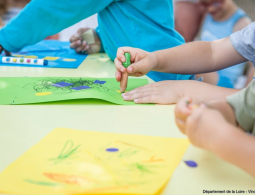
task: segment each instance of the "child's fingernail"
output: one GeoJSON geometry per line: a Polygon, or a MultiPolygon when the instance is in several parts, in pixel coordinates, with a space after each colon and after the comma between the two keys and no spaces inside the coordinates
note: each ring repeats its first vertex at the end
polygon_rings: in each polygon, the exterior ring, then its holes
{"type": "Polygon", "coordinates": [[[86,45],[86,41],[83,41],[83,45],[86,45]]]}
{"type": "Polygon", "coordinates": [[[81,40],[78,40],[77,43],[78,44],[80,45],[81,44],[81,40]]]}
{"type": "Polygon", "coordinates": [[[120,95],[125,96],[127,95],[124,93],[120,95]]]}
{"type": "Polygon", "coordinates": [[[134,101],[135,103],[139,103],[138,99],[135,99],[134,101]]]}
{"type": "Polygon", "coordinates": [[[125,69],[123,68],[121,68],[121,72],[124,72],[125,69]]]}
{"type": "Polygon", "coordinates": [[[133,72],[133,68],[131,67],[129,67],[129,72],[133,73],[131,72],[133,72]]]}

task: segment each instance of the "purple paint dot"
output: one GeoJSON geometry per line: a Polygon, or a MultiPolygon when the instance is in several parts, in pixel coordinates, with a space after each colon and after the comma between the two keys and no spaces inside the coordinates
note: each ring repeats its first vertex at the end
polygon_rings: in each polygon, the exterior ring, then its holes
{"type": "Polygon", "coordinates": [[[106,151],[109,152],[118,152],[120,150],[117,148],[107,148],[106,151]]]}
{"type": "Polygon", "coordinates": [[[102,81],[96,80],[92,83],[97,84],[105,84],[106,82],[107,81],[102,81]]]}
{"type": "Polygon", "coordinates": [[[72,88],[70,89],[77,90],[90,89],[92,87],[84,86],[81,86],[72,88]]]}
{"type": "Polygon", "coordinates": [[[198,166],[196,162],[192,161],[184,161],[188,166],[194,168],[198,166]]]}
{"type": "Polygon", "coordinates": [[[52,86],[59,87],[67,87],[73,85],[72,83],[60,82],[58,83],[52,84],[52,86]]]}

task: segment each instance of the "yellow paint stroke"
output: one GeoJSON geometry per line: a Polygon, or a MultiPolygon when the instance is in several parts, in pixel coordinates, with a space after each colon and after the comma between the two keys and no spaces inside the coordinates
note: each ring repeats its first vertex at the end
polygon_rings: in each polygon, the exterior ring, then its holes
{"type": "Polygon", "coordinates": [[[37,56],[23,56],[26,58],[37,59],[39,57],[37,56]]]}
{"type": "Polygon", "coordinates": [[[55,61],[59,59],[61,57],[52,57],[48,56],[43,59],[46,60],[55,61]]]}
{"type": "Polygon", "coordinates": [[[150,160],[144,161],[141,162],[144,163],[152,163],[157,162],[166,161],[164,159],[160,158],[156,158],[155,154],[154,156],[151,157],[150,160]]]}
{"type": "Polygon", "coordinates": [[[78,61],[75,59],[63,59],[63,61],[70,62],[78,61]]]}
{"type": "MultiPolygon", "coordinates": [[[[121,94],[120,90],[117,90],[115,91],[121,94]]],[[[128,92],[130,91],[125,91],[125,93],[128,92]]]]}
{"type": "Polygon", "coordinates": [[[51,92],[41,92],[34,94],[37,96],[44,96],[51,95],[53,93],[51,92]]]}
{"type": "Polygon", "coordinates": [[[24,57],[24,55],[15,55],[17,54],[11,56],[18,57],[24,57]]]}

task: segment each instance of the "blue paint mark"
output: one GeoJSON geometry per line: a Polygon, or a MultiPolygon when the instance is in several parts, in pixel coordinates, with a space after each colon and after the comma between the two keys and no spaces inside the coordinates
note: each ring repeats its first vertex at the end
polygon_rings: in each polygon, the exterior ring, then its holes
{"type": "Polygon", "coordinates": [[[94,84],[105,84],[106,82],[107,81],[102,81],[96,80],[95,79],[94,84]]]}
{"type": "Polygon", "coordinates": [[[90,89],[92,87],[84,86],[81,86],[72,88],[70,89],[77,90],[90,89]]]}
{"type": "Polygon", "coordinates": [[[120,150],[117,148],[107,148],[106,151],[109,152],[118,152],[120,150]]]}
{"type": "Polygon", "coordinates": [[[198,166],[196,162],[192,161],[184,161],[188,166],[194,168],[198,166]]]}
{"type": "Polygon", "coordinates": [[[51,86],[60,87],[65,87],[73,85],[72,83],[60,82],[58,83],[56,83],[51,86]]]}

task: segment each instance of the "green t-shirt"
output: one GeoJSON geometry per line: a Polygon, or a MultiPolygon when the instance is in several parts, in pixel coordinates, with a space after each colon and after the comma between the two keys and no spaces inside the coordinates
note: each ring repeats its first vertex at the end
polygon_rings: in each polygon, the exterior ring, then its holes
{"type": "Polygon", "coordinates": [[[254,81],[249,84],[249,86],[241,91],[240,92],[228,97],[227,98],[228,103],[232,106],[235,112],[236,117],[237,121],[239,124],[245,131],[255,135],[255,81],[254,81]]]}

